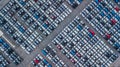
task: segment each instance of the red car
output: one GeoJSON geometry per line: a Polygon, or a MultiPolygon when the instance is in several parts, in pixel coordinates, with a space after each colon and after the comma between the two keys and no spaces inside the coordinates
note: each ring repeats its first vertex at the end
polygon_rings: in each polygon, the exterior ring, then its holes
{"type": "Polygon", "coordinates": [[[115,6],[114,9],[118,12],[120,9],[118,6],[115,6]]]}
{"type": "Polygon", "coordinates": [[[40,61],[38,59],[35,59],[34,61],[37,65],[40,61]]]}
{"type": "Polygon", "coordinates": [[[118,22],[114,19],[111,19],[111,20],[112,25],[116,25],[114,24],[118,22]]]}
{"type": "Polygon", "coordinates": [[[94,37],[95,33],[92,29],[89,29],[89,31],[94,37]]]}
{"type": "Polygon", "coordinates": [[[107,33],[105,37],[107,40],[110,39],[111,35],[107,33]]]}

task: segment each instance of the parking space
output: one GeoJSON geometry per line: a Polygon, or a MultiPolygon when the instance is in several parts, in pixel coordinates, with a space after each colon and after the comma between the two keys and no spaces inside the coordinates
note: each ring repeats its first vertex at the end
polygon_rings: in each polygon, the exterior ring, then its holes
{"type": "Polygon", "coordinates": [[[118,58],[120,50],[120,32],[119,30],[120,26],[119,19],[120,9],[119,2],[117,2],[117,0],[108,1],[110,0],[56,0],[9,0],[11,1],[8,0],[4,1],[2,6],[0,6],[0,37],[0,50],[0,67],[4,67],[8,66],[13,67],[107,67],[109,66],[118,58]]]}
{"type": "Polygon", "coordinates": [[[67,0],[68,4],[72,6],[71,7],[75,9],[78,5],[82,3],[83,0],[67,0]]]}
{"type": "Polygon", "coordinates": [[[57,67],[67,67],[69,66],[65,64],[67,63],[63,62],[63,60],[61,60],[57,54],[55,53],[57,53],[55,49],[50,45],[52,44],[47,45],[43,50],[42,48],[41,52],[45,57],[46,57],[57,67]]]}
{"type": "Polygon", "coordinates": [[[70,24],[65,27],[60,34],[58,34],[52,42],[52,45],[56,46],[56,48],[60,50],[62,54],[64,54],[65,55],[68,60],[69,58],[69,62],[73,63],[76,67],[83,66],[83,67],[88,66],[106,66],[104,67],[110,66],[110,64],[116,60],[118,56],[118,55],[113,52],[106,44],[102,41],[101,40],[95,33],[95,32],[86,25],[85,24],[85,23],[81,21],[81,20],[78,16],[71,22],[70,23],[70,24]],[[101,50],[102,48],[102,52],[101,50]],[[98,57],[100,58],[97,58],[98,57]]]}
{"type": "Polygon", "coordinates": [[[0,63],[1,61],[0,66],[3,67],[4,67],[8,65],[9,63],[0,53],[0,63]]]}
{"type": "Polygon", "coordinates": [[[98,31],[101,36],[103,36],[106,41],[109,41],[107,42],[111,45],[119,52],[119,43],[120,45],[119,40],[119,34],[120,36],[119,29],[120,26],[119,21],[119,17],[120,19],[119,12],[119,6],[118,6],[112,1],[105,0],[105,1],[98,2],[96,1],[92,1],[91,4],[90,4],[82,11],[81,15],[87,20],[89,24],[91,24],[94,28],[95,29],[98,31]]]}
{"type": "MultiPolygon", "coordinates": [[[[52,65],[45,59],[39,54],[33,59],[35,60],[31,61],[31,64],[36,67],[46,67],[44,66],[48,67],[52,67],[52,65]]],[[[31,67],[32,67],[32,66],[31,65],[31,67]]]]}
{"type": "Polygon", "coordinates": [[[62,21],[73,11],[71,10],[63,3],[65,1],[59,1],[53,2],[52,0],[47,2],[41,1],[29,1],[17,0],[19,1],[15,0],[11,0],[1,11],[1,23],[2,29],[6,31],[11,38],[18,44],[19,44],[20,47],[25,50],[26,53],[30,54],[36,47],[37,45],[38,47],[39,43],[45,39],[60,23],[62,21]],[[37,8],[42,8],[40,9],[37,8]],[[11,8],[13,9],[10,9],[11,8]]]}
{"type": "Polygon", "coordinates": [[[0,37],[0,47],[1,57],[1,62],[2,62],[3,58],[4,59],[2,56],[2,55],[7,58],[8,58],[8,61],[10,62],[5,61],[7,60],[3,61],[6,63],[2,63],[1,64],[2,67],[6,66],[8,63],[14,63],[16,65],[20,64],[23,60],[14,50],[15,49],[11,48],[11,46],[6,42],[4,38],[0,37]]]}

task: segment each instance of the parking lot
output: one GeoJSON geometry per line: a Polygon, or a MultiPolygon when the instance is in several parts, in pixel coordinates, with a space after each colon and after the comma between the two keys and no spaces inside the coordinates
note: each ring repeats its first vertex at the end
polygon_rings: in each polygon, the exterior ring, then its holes
{"type": "MultiPolygon", "coordinates": [[[[7,43],[11,45],[8,45],[10,50],[4,50],[7,51],[11,51],[10,53],[14,53],[9,55],[9,52],[5,52],[1,54],[0,55],[1,60],[5,58],[4,55],[9,56],[11,58],[8,58],[3,61],[7,65],[11,67],[16,67],[16,65],[19,67],[35,67],[33,66],[40,67],[45,67],[43,66],[50,67],[77,67],[82,66],[84,67],[93,65],[92,66],[94,67],[98,65],[102,65],[106,67],[108,66],[116,60],[119,55],[119,37],[117,38],[119,35],[119,31],[117,31],[119,27],[119,23],[116,22],[119,20],[119,12],[117,13],[118,9],[118,5],[114,7],[112,1],[110,1],[110,5],[106,5],[108,6],[108,9],[111,5],[110,10],[112,8],[113,11],[109,11],[112,13],[109,15],[116,13],[112,20],[107,14],[106,15],[103,19],[104,22],[108,21],[110,23],[102,23],[106,25],[102,26],[100,23],[96,24],[99,18],[103,17],[105,12],[107,9],[103,7],[102,6],[103,10],[99,9],[103,12],[98,12],[101,14],[96,14],[96,18],[93,13],[87,11],[91,11],[91,7],[96,6],[98,2],[93,2],[92,0],[86,1],[79,0],[74,3],[71,2],[67,0],[68,1],[61,0],[54,2],[53,0],[49,0],[46,2],[43,0],[34,0],[30,1],[26,0],[27,1],[19,0],[11,0],[4,8],[0,10],[0,29],[3,33],[2,37],[0,38],[4,39],[7,38],[6,44],[7,43]],[[11,55],[13,58],[15,54],[15,57],[13,60],[11,57],[11,55]],[[94,53],[97,55],[90,55],[94,53]],[[92,21],[90,16],[92,16],[92,21]],[[114,35],[112,33],[116,32],[114,35]],[[95,5],[90,5],[90,4],[94,4],[95,5]],[[111,26],[115,25],[112,28],[111,26]],[[95,48],[90,48],[90,47],[94,47],[95,48]],[[99,27],[97,26],[101,26],[103,27],[99,27]],[[111,28],[109,28],[110,25],[111,28]],[[18,57],[16,57],[17,54],[18,57]],[[102,58],[97,58],[100,57],[102,58]],[[78,59],[80,58],[81,60],[78,59]]],[[[102,1],[99,6],[104,5],[109,1],[105,0],[105,3],[102,1]]],[[[94,8],[97,9],[101,8],[98,6],[94,8]]],[[[7,1],[3,3],[3,4],[7,2],[7,1]]],[[[3,48],[5,47],[0,46],[3,48]]]]}

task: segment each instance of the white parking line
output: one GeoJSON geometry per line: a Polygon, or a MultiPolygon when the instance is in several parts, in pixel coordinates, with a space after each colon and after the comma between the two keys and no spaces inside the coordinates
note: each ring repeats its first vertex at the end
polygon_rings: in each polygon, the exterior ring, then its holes
{"type": "Polygon", "coordinates": [[[14,49],[15,47],[15,45],[14,45],[9,41],[7,39],[3,34],[3,33],[0,29],[0,37],[4,38],[14,49]]]}
{"type": "Polygon", "coordinates": [[[3,33],[0,29],[0,38],[3,34],[3,33]]]}
{"type": "Polygon", "coordinates": [[[14,45],[9,41],[8,40],[5,36],[2,36],[2,38],[4,38],[14,49],[15,47],[15,45],[14,45]]]}

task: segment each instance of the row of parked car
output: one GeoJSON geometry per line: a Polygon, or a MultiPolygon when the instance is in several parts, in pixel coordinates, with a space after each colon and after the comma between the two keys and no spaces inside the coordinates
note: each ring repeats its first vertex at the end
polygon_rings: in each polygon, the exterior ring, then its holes
{"type": "Polygon", "coordinates": [[[63,0],[57,0],[55,1],[51,0],[47,1],[41,0],[31,0],[33,1],[27,0],[10,0],[0,11],[0,20],[1,28],[6,31],[11,38],[22,48],[26,51],[26,53],[30,54],[40,43],[46,37],[58,26],[60,22],[64,20],[72,11],[72,10],[67,7],[63,2],[65,1],[63,0]]]}
{"type": "Polygon", "coordinates": [[[4,55],[0,54],[0,67],[5,67],[10,63],[2,56],[4,55]]]}
{"type": "Polygon", "coordinates": [[[62,54],[66,56],[66,58],[70,60],[70,62],[74,64],[75,66],[76,67],[101,67],[99,66],[103,67],[107,67],[118,58],[118,55],[113,52],[102,40],[98,37],[94,31],[90,28],[77,16],[74,20],[69,23],[71,24],[69,24],[64,28],[62,32],[59,33],[52,42],[52,44],[50,44],[56,46],[57,49],[60,50],[62,54]]]}
{"type": "Polygon", "coordinates": [[[83,0],[67,0],[68,3],[75,9],[78,5],[82,3],[83,0]]]}
{"type": "MultiPolygon", "coordinates": [[[[14,50],[12,47],[11,49],[11,47],[4,39],[0,37],[0,50],[2,55],[6,55],[4,56],[7,57],[9,60],[8,61],[13,63],[17,65],[21,63],[23,60],[14,50]]],[[[2,63],[1,61],[1,65],[9,64],[7,62],[3,64],[2,63]]],[[[3,58],[2,57],[2,59],[3,59],[3,58]]],[[[4,61],[5,61],[5,60],[4,59],[4,61]]],[[[3,65],[3,67],[4,67],[4,66],[3,65]]]]}
{"type": "Polygon", "coordinates": [[[67,63],[66,65],[64,61],[63,63],[63,59],[62,61],[61,58],[55,53],[57,53],[55,49],[54,50],[53,46],[50,45],[52,44],[48,44],[45,48],[41,50],[41,53],[47,58],[57,67],[68,67],[67,63]]]}
{"type": "Polygon", "coordinates": [[[35,60],[31,61],[31,64],[35,67],[53,67],[48,61],[39,54],[33,59],[35,60]]]}
{"type": "Polygon", "coordinates": [[[88,22],[89,23],[97,30],[99,34],[103,36],[105,40],[107,40],[109,44],[113,46],[119,53],[120,51],[120,40],[119,42],[120,38],[120,22],[119,24],[120,16],[120,7],[115,4],[114,2],[107,0],[103,0],[99,2],[99,0],[97,3],[97,0],[96,1],[92,1],[82,12],[81,14],[88,22]]]}

